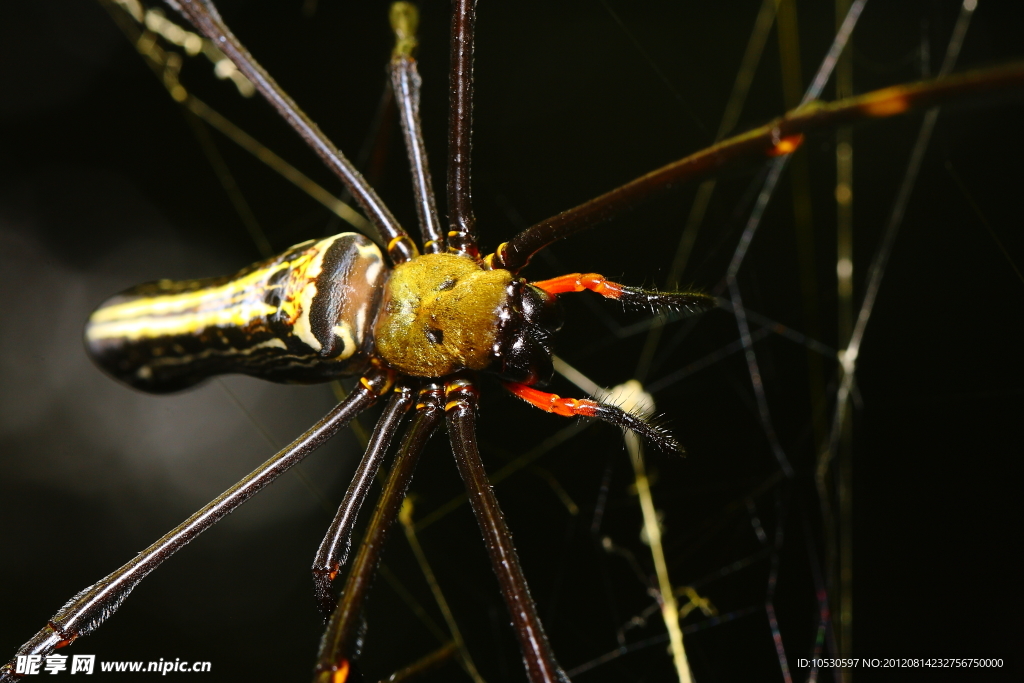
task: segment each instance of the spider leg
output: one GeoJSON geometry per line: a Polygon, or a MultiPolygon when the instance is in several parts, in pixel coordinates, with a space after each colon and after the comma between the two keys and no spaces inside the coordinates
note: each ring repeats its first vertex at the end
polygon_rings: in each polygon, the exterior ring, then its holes
{"type": "Polygon", "coordinates": [[[379,231],[387,246],[388,255],[395,265],[413,258],[419,253],[415,244],[360,173],[262,67],[226,26],[211,0],[168,0],[168,3],[189,20],[194,27],[215,43],[285,120],[339,177],[379,231]]]}
{"type": "Polygon", "coordinates": [[[648,421],[644,416],[625,411],[616,406],[590,399],[563,398],[555,394],[544,392],[520,383],[504,382],[505,388],[518,397],[540,409],[566,417],[576,416],[596,418],[622,428],[628,429],[648,440],[663,451],[683,453],[683,449],[674,436],[665,429],[648,421]]]}
{"type": "Polygon", "coordinates": [[[347,425],[350,420],[371,405],[391,387],[394,375],[392,370],[373,369],[362,378],[354,391],[311,428],[248,475],[115,571],[71,598],[49,621],[47,625],[21,647],[9,663],[0,668],[0,682],[12,681],[22,677],[14,673],[17,657],[23,655],[47,655],[96,629],[112,614],[140,581],[173,554],[269,484],[347,425]]]}
{"type": "Polygon", "coordinates": [[[540,620],[500,507],[489,482],[479,454],[476,437],[477,390],[469,380],[461,379],[450,382],[446,387],[445,409],[451,443],[458,467],[465,484],[468,497],[484,537],[485,543],[521,648],[530,683],[568,682],[568,678],[557,662],[540,620]]]}
{"type": "Polygon", "coordinates": [[[714,296],[698,292],[662,292],[623,285],[609,281],[602,275],[595,273],[572,273],[547,280],[534,282],[529,284],[553,295],[590,290],[605,297],[620,301],[624,306],[649,309],[653,312],[664,310],[681,311],[692,313],[709,309],[717,305],[714,296]]]}
{"type": "Polygon", "coordinates": [[[617,216],[675,187],[717,175],[727,168],[790,152],[798,146],[802,135],[863,121],[903,114],[915,109],[932,107],[950,101],[960,101],[987,93],[1020,89],[1024,83],[1024,64],[1015,63],[907,85],[894,86],[833,102],[802,105],[763,126],[726,139],[648,173],[575,207],[543,220],[523,230],[507,242],[501,244],[484,260],[494,268],[504,268],[518,274],[534,255],[551,244],[617,216]]]}
{"type": "Polygon", "coordinates": [[[452,13],[449,118],[448,199],[449,222],[448,247],[450,251],[466,254],[476,259],[479,255],[476,238],[475,217],[472,207],[471,184],[471,149],[474,37],[476,0],[454,0],[452,13]]]}
{"type": "Polygon", "coordinates": [[[316,599],[326,622],[334,609],[336,601],[331,591],[331,584],[347,560],[351,545],[351,534],[364,501],[395,434],[414,398],[412,386],[400,384],[395,387],[394,394],[374,428],[364,455],[358,466],[334,519],[317,552],[312,568],[316,599]]]}
{"type": "Polygon", "coordinates": [[[416,31],[419,18],[417,8],[409,3],[393,3],[390,13],[391,24],[396,36],[396,43],[389,67],[392,88],[398,107],[410,168],[413,178],[413,186],[425,254],[444,251],[445,241],[442,234],[420,121],[420,94],[422,82],[413,53],[417,44],[416,31]]]}
{"type": "Polygon", "coordinates": [[[347,680],[363,605],[375,576],[388,533],[404,498],[420,455],[442,416],[441,402],[443,397],[440,385],[431,383],[421,389],[413,420],[406,433],[355,559],[349,572],[342,594],[330,619],[321,642],[314,678],[315,683],[343,683],[347,680]]]}

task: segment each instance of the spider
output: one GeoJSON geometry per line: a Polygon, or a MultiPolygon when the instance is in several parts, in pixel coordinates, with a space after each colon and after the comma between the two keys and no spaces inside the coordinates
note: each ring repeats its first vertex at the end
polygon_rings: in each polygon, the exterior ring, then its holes
{"type": "MultiPolygon", "coordinates": [[[[699,445],[699,438],[696,445],[690,441],[689,430],[685,428],[681,427],[677,427],[677,431],[684,435],[684,439],[687,443],[690,448],[691,452],[699,445]]],[[[602,266],[594,269],[603,269],[612,271],[610,272],[615,272],[614,267],[616,267],[615,263],[617,263],[612,259],[609,258],[604,262],[612,264],[608,267],[604,267],[602,266]]],[[[109,569],[110,559],[103,566],[95,568],[92,573],[96,575],[100,575],[104,570],[109,569]]],[[[371,622],[371,637],[369,642],[371,647],[373,646],[372,644],[374,641],[373,634],[379,633],[377,627],[373,626],[373,622],[371,622]]],[[[104,627],[104,630],[114,628],[119,620],[113,620],[108,626],[104,627]]],[[[180,517],[180,514],[176,512],[172,514],[171,512],[166,513],[173,518],[168,520],[172,522],[177,520],[173,517],[180,517]]],[[[81,647],[85,647],[92,644],[88,641],[84,641],[78,645],[81,647]]],[[[642,269],[640,270],[634,271],[639,273],[639,279],[643,280],[644,271],[642,269]]],[[[598,462],[596,470],[597,469],[599,473],[604,464],[603,462],[598,462]]],[[[554,209],[562,208],[565,204],[563,199],[562,204],[554,206],[554,209]]],[[[701,399],[700,401],[701,403],[712,402],[710,398],[708,399],[701,399]]],[[[774,105],[769,111],[778,111],[778,105],[774,105]]],[[[139,539],[136,543],[142,543],[148,541],[148,539],[139,539]]],[[[158,576],[156,573],[152,579],[146,581],[151,581],[158,580],[158,576]]],[[[608,182],[603,184],[601,184],[596,188],[599,189],[604,186],[608,186],[608,182]]],[[[569,391],[566,387],[566,389],[560,391],[563,393],[569,394],[569,391]]],[[[677,414],[684,415],[686,414],[682,411],[677,411],[677,414]]],[[[42,608],[51,610],[51,606],[45,606],[42,608]]],[[[577,263],[582,261],[572,260],[568,262],[577,263]]],[[[130,607],[131,601],[126,604],[126,609],[130,607]]],[[[538,266],[544,267],[545,264],[542,261],[538,266]]],[[[138,278],[138,276],[135,276],[135,280],[142,280],[145,278],[138,278]]],[[[641,167],[636,170],[641,171],[647,167],[641,167]]],[[[611,227],[613,228],[605,228],[613,231],[618,228],[611,227]]],[[[518,540],[522,535],[522,533],[518,533],[517,538],[518,540]]],[[[688,410],[695,410],[692,404],[688,410]]],[[[572,334],[571,328],[565,332],[572,334]]],[[[303,583],[302,590],[306,590],[306,587],[303,583]]],[[[69,589],[74,589],[76,586],[69,586],[69,589]]],[[[281,244],[286,244],[290,243],[287,240],[281,244]]],[[[131,281],[124,283],[126,285],[131,284],[131,281]]],[[[84,582],[80,580],[76,583],[81,584],[84,582]]],[[[910,76],[904,76],[900,78],[910,78],[910,76]]],[[[206,271],[210,271],[210,267],[206,267],[206,271]]],[[[587,247],[594,247],[591,245],[584,245],[587,247]]],[[[482,88],[485,86],[481,83],[480,87],[482,88]]],[[[186,561],[182,559],[180,559],[175,561],[186,561]]],[[[440,82],[436,79],[434,79],[434,82],[440,82]]],[[[598,232],[594,232],[595,236],[597,236],[598,232]]],[[[635,352],[632,348],[629,352],[635,352]]],[[[118,618],[126,618],[123,615],[118,618]]],[[[562,255],[561,258],[566,258],[566,256],[562,255]]],[[[677,215],[677,225],[679,220],[677,215]]],[[[553,269],[549,265],[549,270],[553,269]]],[[[184,558],[184,554],[182,554],[181,558],[184,558]]],[[[70,595],[71,590],[67,591],[70,595]]],[[[431,82],[428,78],[428,84],[431,82]]],[[[378,590],[383,590],[383,588],[379,588],[378,590]]],[[[573,336],[572,339],[578,338],[573,336]]],[[[582,195],[582,197],[586,197],[586,195],[582,195]]],[[[543,213],[539,215],[547,215],[543,213]]],[[[663,469],[667,466],[663,465],[663,469]]],[[[12,638],[13,638],[15,634],[12,634],[12,638]]],[[[623,280],[626,280],[625,275],[623,280]]],[[[509,411],[513,410],[510,407],[509,411]]],[[[522,418],[525,419],[532,419],[530,418],[522,418]]],[[[118,288],[114,287],[113,290],[118,288]]],[[[258,50],[256,54],[259,54],[258,50]]],[[[899,125],[898,123],[893,125],[899,125]]],[[[651,164],[648,164],[648,168],[651,164]]],[[[580,267],[585,267],[584,265],[580,267]]],[[[574,305],[573,303],[569,305],[574,305]]],[[[693,460],[691,457],[691,462],[693,460]]],[[[45,614],[42,616],[45,617],[45,614]]],[[[875,128],[878,129],[878,127],[875,128]]],[[[721,439],[721,433],[720,436],[721,439]]]]}

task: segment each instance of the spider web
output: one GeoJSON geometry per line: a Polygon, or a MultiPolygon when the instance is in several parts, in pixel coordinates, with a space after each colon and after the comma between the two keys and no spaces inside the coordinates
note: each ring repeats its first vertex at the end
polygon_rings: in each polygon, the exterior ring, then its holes
{"type": "MultiPolygon", "coordinates": [[[[1020,440],[1021,239],[1014,200],[1020,184],[1019,100],[942,110],[909,197],[860,350],[850,400],[853,514],[840,517],[835,479],[825,481],[833,516],[824,515],[814,475],[830,440],[839,376],[841,302],[836,291],[835,138],[806,142],[807,186],[784,172],[737,276],[764,394],[755,393],[734,314],[725,306],[699,320],[670,322],[648,343],[658,323],[584,296],[568,301],[558,355],[599,385],[614,386],[639,375],[688,453],[685,460],[646,456],[672,584],[708,599],[716,614],[693,610],[681,621],[694,680],[808,680],[798,658],[839,652],[843,626],[834,623],[842,558],[833,555],[845,523],[852,534],[853,649],[860,656],[1009,656],[1021,607],[1008,588],[1019,512],[1012,502],[1010,463],[1020,440]],[[800,244],[793,195],[801,192],[811,209],[813,246],[800,244]],[[784,475],[758,405],[762,398],[793,477],[784,475]]],[[[4,322],[0,464],[6,492],[0,523],[5,555],[0,643],[12,652],[70,595],[117,566],[221,490],[328,409],[333,397],[326,387],[280,387],[232,377],[173,398],[136,396],[95,373],[80,352],[81,325],[92,306],[110,293],[148,279],[226,273],[259,257],[177,109],[102,14],[87,3],[67,9],[22,8],[31,40],[4,40],[24,73],[3,72],[24,96],[4,103],[8,129],[21,131],[9,148],[2,192],[4,322]]],[[[475,147],[475,194],[485,248],[526,225],[713,141],[760,7],[754,1],[739,8],[588,5],[481,7],[475,147]]],[[[555,651],[575,680],[662,681],[674,676],[626,450],[614,429],[540,415],[485,384],[480,445],[492,473],[536,456],[496,485],[555,651]]],[[[219,679],[307,672],[319,637],[307,568],[360,446],[345,434],[152,575],[101,630],[72,649],[107,659],[189,658],[213,661],[219,679]]],[[[550,250],[530,267],[530,278],[591,270],[628,283],[663,286],[683,235],[691,242],[681,283],[711,290],[722,283],[767,171],[756,166],[718,181],[698,232],[686,231],[698,188],[688,188],[550,250]]],[[[322,2],[315,20],[224,13],[237,32],[344,150],[360,150],[382,86],[381,66],[389,48],[383,7],[341,9],[322,2]],[[273,46],[302,44],[308,52],[277,54],[273,46]]],[[[426,454],[414,487],[418,538],[485,680],[521,680],[520,660],[469,508],[439,514],[462,487],[440,434],[426,454]]],[[[856,92],[921,78],[924,62],[937,72],[960,10],[956,2],[890,8],[869,4],[853,38],[856,92]]],[[[408,545],[395,530],[370,604],[364,668],[383,677],[442,644],[411,604],[444,634],[444,623],[408,545]]],[[[859,306],[921,124],[918,114],[853,132],[853,304],[859,306]]],[[[324,233],[329,219],[306,199],[218,138],[218,146],[275,249],[324,233]]],[[[424,7],[420,59],[425,81],[424,119],[438,187],[443,174],[447,18],[437,8],[424,7]]],[[[188,65],[197,91],[329,188],[334,186],[268,112],[204,77],[209,67],[188,65]]],[[[964,68],[1018,57],[1019,7],[981,3],[959,57],[964,68]]],[[[785,109],[775,29],[770,31],[736,130],[761,123],[785,109]]],[[[807,82],[836,32],[832,8],[797,6],[802,73],[807,82]]],[[[414,222],[396,134],[380,191],[406,226],[414,222]]],[[[553,391],[578,396],[577,388],[557,377],[553,391]]],[[[436,680],[460,676],[450,663],[436,680]]]]}

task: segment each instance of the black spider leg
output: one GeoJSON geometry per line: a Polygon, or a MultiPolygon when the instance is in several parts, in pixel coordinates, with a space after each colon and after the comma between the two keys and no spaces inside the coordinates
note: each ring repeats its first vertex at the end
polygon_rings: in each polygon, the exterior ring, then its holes
{"type": "Polygon", "coordinates": [[[363,605],[367,597],[377,570],[387,536],[404,498],[420,455],[442,416],[443,392],[439,384],[431,383],[421,389],[413,418],[393,463],[386,482],[346,580],[344,588],[322,638],[313,680],[318,683],[331,683],[336,680],[344,681],[351,661],[358,653],[358,637],[363,605]]]}
{"type": "Polygon", "coordinates": [[[376,193],[351,163],[259,64],[227,27],[210,0],[166,0],[168,4],[187,18],[194,27],[215,43],[264,97],[320,157],[329,168],[336,173],[377,228],[386,244],[386,250],[393,263],[397,264],[414,258],[418,253],[417,247],[376,193]]]}
{"type": "Polygon", "coordinates": [[[466,254],[475,259],[479,256],[476,238],[475,217],[472,208],[471,181],[471,147],[475,10],[476,0],[454,0],[451,27],[450,95],[449,110],[448,203],[449,222],[448,243],[449,251],[466,254]]]}
{"type": "Polygon", "coordinates": [[[458,379],[447,384],[445,402],[449,434],[457,465],[466,487],[467,495],[481,530],[490,559],[517,636],[530,683],[567,683],[569,679],[557,662],[542,625],[524,575],[507,525],[486,474],[477,446],[475,425],[478,400],[476,388],[470,380],[458,379]]]}
{"type": "Polygon", "coordinates": [[[445,241],[441,229],[420,121],[420,94],[422,82],[413,53],[417,45],[416,32],[418,21],[418,13],[415,7],[409,3],[394,3],[390,12],[391,24],[396,36],[396,43],[389,67],[392,89],[399,111],[412,178],[418,216],[425,254],[445,251],[445,241]]]}
{"type": "Polygon", "coordinates": [[[395,387],[393,396],[375,426],[363,457],[356,470],[332,523],[317,552],[312,568],[316,600],[326,623],[335,607],[336,601],[330,586],[347,560],[351,546],[351,535],[361,508],[396,432],[414,398],[414,389],[406,384],[400,384],[395,387]]]}
{"type": "Polygon", "coordinates": [[[350,420],[371,405],[391,387],[394,372],[374,369],[362,378],[354,391],[311,428],[248,475],[115,571],[71,598],[36,635],[21,647],[9,663],[0,668],[0,682],[14,681],[22,676],[14,673],[17,657],[24,655],[47,655],[96,629],[117,610],[127,596],[141,580],[176,552],[273,481],[348,424],[350,420]]]}
{"type": "Polygon", "coordinates": [[[488,260],[490,267],[507,269],[516,274],[526,266],[534,255],[551,244],[618,216],[675,187],[709,178],[731,168],[792,151],[778,146],[785,140],[798,145],[801,136],[866,121],[893,116],[954,101],[963,101],[990,93],[1017,91],[1024,85],[1024,64],[1012,63],[941,78],[885,88],[837,101],[798,107],[760,127],[728,138],[636,178],[599,196],[532,225],[499,246],[488,260]]]}

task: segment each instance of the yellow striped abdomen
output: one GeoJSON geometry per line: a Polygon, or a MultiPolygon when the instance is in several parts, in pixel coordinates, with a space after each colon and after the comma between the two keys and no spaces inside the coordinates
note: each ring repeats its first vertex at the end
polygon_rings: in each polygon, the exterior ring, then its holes
{"type": "Polygon", "coordinates": [[[363,235],[346,233],[294,246],[282,254],[227,277],[185,281],[163,280],[134,287],[104,302],[91,316],[85,331],[86,348],[97,364],[111,375],[139,389],[154,392],[168,392],[188,387],[216,374],[243,373],[278,382],[313,383],[363,370],[372,351],[372,326],[387,273],[380,250],[363,235]]]}

